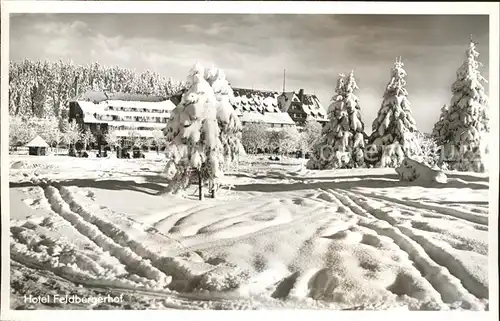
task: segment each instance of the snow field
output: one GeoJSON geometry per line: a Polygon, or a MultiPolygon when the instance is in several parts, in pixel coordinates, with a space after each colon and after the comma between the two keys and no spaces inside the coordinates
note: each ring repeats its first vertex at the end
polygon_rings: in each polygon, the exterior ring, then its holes
{"type": "MultiPolygon", "coordinates": [[[[487,184],[481,185],[482,176],[463,174],[469,186],[478,185],[464,198],[461,189],[415,186],[395,180],[393,187],[388,187],[395,176],[394,170],[306,171],[297,160],[287,159],[271,166],[257,157],[246,156],[237,172],[224,178],[234,187],[221,193],[218,198],[199,201],[189,191],[185,197],[154,194],[164,185],[155,173],[162,172],[162,164],[153,160],[112,160],[103,165],[106,175],[101,177],[92,160],[76,163],[58,162],[58,172],[47,171],[35,176],[32,169],[11,169],[11,202],[18,213],[11,213],[12,260],[28,267],[51,272],[67,280],[89,287],[109,287],[117,291],[134,291],[151,302],[150,308],[185,308],[189,309],[238,308],[390,309],[400,307],[415,310],[488,309],[487,242],[488,218],[480,199],[487,199],[487,184]]],[[[43,163],[51,160],[29,158],[23,162],[43,163]]]]}

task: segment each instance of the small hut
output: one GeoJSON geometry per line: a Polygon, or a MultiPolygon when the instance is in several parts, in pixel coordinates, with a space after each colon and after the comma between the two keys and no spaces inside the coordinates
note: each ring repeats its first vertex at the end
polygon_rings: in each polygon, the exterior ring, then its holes
{"type": "Polygon", "coordinates": [[[27,144],[25,146],[29,148],[28,154],[31,155],[43,156],[47,155],[47,149],[49,146],[40,136],[36,136],[34,139],[27,144]]]}

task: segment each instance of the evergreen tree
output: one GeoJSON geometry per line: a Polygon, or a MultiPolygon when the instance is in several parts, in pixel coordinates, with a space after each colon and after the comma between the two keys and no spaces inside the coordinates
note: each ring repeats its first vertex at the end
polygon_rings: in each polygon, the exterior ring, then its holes
{"type": "Polygon", "coordinates": [[[447,141],[446,137],[448,129],[449,124],[448,123],[448,117],[449,109],[447,105],[445,103],[441,109],[441,113],[438,120],[433,127],[432,136],[435,140],[436,144],[438,144],[438,146],[442,145],[447,141]]]}
{"type": "Polygon", "coordinates": [[[239,153],[242,149],[241,138],[242,125],[231,103],[234,99],[234,93],[226,78],[225,73],[221,70],[213,67],[205,72],[205,78],[213,90],[216,100],[216,105],[217,113],[216,115],[220,132],[220,140],[222,144],[222,149],[224,157],[224,164],[226,168],[238,160],[239,153]]]}
{"type": "Polygon", "coordinates": [[[313,157],[307,162],[307,168],[312,169],[347,168],[364,166],[364,125],[361,119],[359,100],[354,93],[358,88],[353,71],[348,75],[340,74],[337,82],[336,95],[332,98],[332,102],[328,109],[330,122],[326,124],[322,132],[322,137],[318,142],[313,149],[313,157]]]}
{"type": "Polygon", "coordinates": [[[453,84],[451,89],[453,94],[448,114],[446,118],[448,126],[444,140],[443,159],[450,169],[454,169],[460,171],[470,171],[483,172],[487,169],[486,158],[488,153],[487,138],[490,128],[489,121],[488,98],[485,93],[483,85],[486,81],[479,72],[479,68],[483,65],[477,61],[479,54],[476,50],[476,44],[471,39],[465,55],[465,61],[457,71],[457,79],[453,84]]]}
{"type": "Polygon", "coordinates": [[[370,144],[365,159],[368,163],[374,164],[378,167],[398,167],[403,160],[405,156],[411,157],[417,153],[418,148],[415,136],[417,129],[416,123],[411,113],[410,104],[407,98],[408,93],[405,87],[406,83],[405,78],[407,74],[405,70],[403,69],[404,65],[399,57],[391,70],[391,79],[385,91],[382,104],[377,116],[372,125],[373,132],[369,139],[370,144]]]}
{"type": "Polygon", "coordinates": [[[204,78],[204,68],[197,63],[191,70],[188,76],[187,85],[189,89],[182,95],[181,101],[173,111],[172,116],[167,124],[166,133],[166,138],[169,143],[167,150],[167,157],[168,161],[165,170],[169,182],[168,191],[173,193],[178,192],[188,187],[193,169],[197,172],[199,187],[199,199],[204,198],[202,189],[205,181],[208,181],[212,188],[211,192],[215,192],[214,185],[223,174],[220,166],[223,159],[221,143],[219,137],[219,129],[217,119],[216,99],[212,88],[204,78]]]}

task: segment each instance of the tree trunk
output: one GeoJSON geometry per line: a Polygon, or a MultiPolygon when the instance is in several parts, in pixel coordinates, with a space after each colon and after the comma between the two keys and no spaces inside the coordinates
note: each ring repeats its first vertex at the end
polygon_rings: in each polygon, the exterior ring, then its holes
{"type": "Polygon", "coordinates": [[[202,182],[202,178],[201,171],[198,170],[198,182],[199,196],[199,200],[203,200],[202,182]]]}
{"type": "Polygon", "coordinates": [[[211,186],[211,198],[213,198],[214,200],[215,196],[215,185],[212,181],[211,186]]]}

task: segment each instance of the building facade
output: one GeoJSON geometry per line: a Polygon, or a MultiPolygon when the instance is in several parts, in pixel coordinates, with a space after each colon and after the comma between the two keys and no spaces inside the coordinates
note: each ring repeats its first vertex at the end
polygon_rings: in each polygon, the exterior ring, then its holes
{"type": "Polygon", "coordinates": [[[284,92],[277,98],[281,111],[288,113],[293,121],[299,126],[303,126],[306,120],[310,119],[315,120],[323,124],[328,123],[328,119],[326,110],[316,95],[305,94],[303,89],[301,89],[297,92],[284,92]]]}
{"type": "Polygon", "coordinates": [[[233,106],[240,119],[242,126],[252,123],[259,123],[264,125],[271,129],[276,129],[276,130],[289,127],[294,127],[295,123],[291,118],[289,114],[280,110],[278,99],[280,95],[279,93],[274,91],[258,90],[242,88],[233,88],[234,97],[233,106]]]}
{"type": "Polygon", "coordinates": [[[69,103],[69,121],[76,120],[82,130],[90,129],[95,136],[99,144],[105,144],[104,136],[109,132],[113,132],[119,139],[126,140],[133,137],[146,139],[154,137],[154,131],[160,131],[166,126],[171,112],[176,106],[170,100],[164,97],[125,94],[119,93],[88,93],[69,103]]]}

